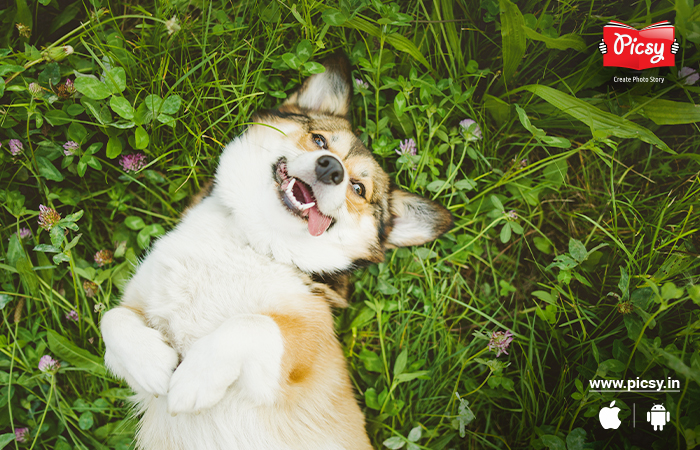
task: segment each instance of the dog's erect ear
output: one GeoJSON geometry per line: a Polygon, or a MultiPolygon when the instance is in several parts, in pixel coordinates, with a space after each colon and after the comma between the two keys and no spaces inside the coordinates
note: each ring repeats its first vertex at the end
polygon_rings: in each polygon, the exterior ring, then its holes
{"type": "Polygon", "coordinates": [[[348,118],[350,110],[352,95],[352,87],[350,63],[345,55],[339,53],[326,58],[323,63],[326,72],[313,75],[304,81],[301,87],[285,101],[283,105],[295,105],[303,109],[348,118]]]}
{"type": "Polygon", "coordinates": [[[390,209],[393,221],[393,225],[387,238],[388,248],[421,245],[435,239],[452,228],[453,224],[453,218],[450,212],[438,203],[415,194],[410,193],[394,187],[391,191],[390,198],[390,209]]]}

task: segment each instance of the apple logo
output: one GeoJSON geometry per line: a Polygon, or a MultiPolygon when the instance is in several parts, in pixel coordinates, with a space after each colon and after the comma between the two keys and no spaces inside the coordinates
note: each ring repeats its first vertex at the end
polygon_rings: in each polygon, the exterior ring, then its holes
{"type": "Polygon", "coordinates": [[[620,426],[621,422],[618,416],[620,409],[619,407],[614,407],[615,401],[610,402],[610,407],[604,407],[600,410],[599,414],[599,418],[600,422],[604,429],[616,429],[620,426]]]}

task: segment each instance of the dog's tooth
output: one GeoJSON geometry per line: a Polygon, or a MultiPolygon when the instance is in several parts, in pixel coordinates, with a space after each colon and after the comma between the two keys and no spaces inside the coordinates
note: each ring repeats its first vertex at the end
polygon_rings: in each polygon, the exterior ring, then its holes
{"type": "Polygon", "coordinates": [[[292,193],[292,189],[295,183],[296,179],[294,178],[292,178],[289,183],[287,187],[287,192],[291,194],[292,193]]]}
{"type": "Polygon", "coordinates": [[[289,192],[287,193],[287,197],[292,204],[292,205],[298,209],[301,205],[298,200],[294,197],[293,193],[289,192]]]}
{"type": "Polygon", "coordinates": [[[313,207],[314,205],[315,207],[315,202],[309,202],[311,203],[304,204],[300,206],[300,208],[303,212],[304,211],[313,207]]]}

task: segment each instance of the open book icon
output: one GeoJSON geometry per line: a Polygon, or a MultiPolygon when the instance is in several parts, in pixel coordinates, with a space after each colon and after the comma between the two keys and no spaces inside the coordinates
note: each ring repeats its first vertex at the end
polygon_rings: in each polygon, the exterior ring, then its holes
{"type": "Polygon", "coordinates": [[[604,26],[603,40],[607,47],[607,51],[604,55],[604,67],[622,67],[639,70],[655,67],[675,66],[675,58],[671,51],[671,46],[674,42],[675,28],[667,21],[659,22],[639,30],[620,22],[612,21],[604,26]]]}

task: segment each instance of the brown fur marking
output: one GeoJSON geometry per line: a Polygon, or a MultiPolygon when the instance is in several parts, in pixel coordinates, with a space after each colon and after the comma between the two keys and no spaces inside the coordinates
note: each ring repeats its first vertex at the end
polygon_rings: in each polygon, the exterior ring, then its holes
{"type": "Polygon", "coordinates": [[[124,302],[119,305],[133,312],[139,316],[146,320],[146,316],[144,311],[142,307],[139,305],[124,302]]]}
{"type": "Polygon", "coordinates": [[[319,349],[319,336],[323,334],[322,327],[317,318],[311,317],[304,318],[292,315],[284,314],[271,313],[266,314],[273,319],[280,329],[285,343],[285,348],[282,363],[282,369],[283,377],[293,384],[303,382],[308,377],[319,349]]]}
{"type": "Polygon", "coordinates": [[[207,181],[206,181],[198,193],[194,195],[188,205],[181,214],[181,218],[185,216],[191,209],[198,204],[205,198],[209,196],[213,189],[214,185],[214,180],[212,179],[207,181]]]}

